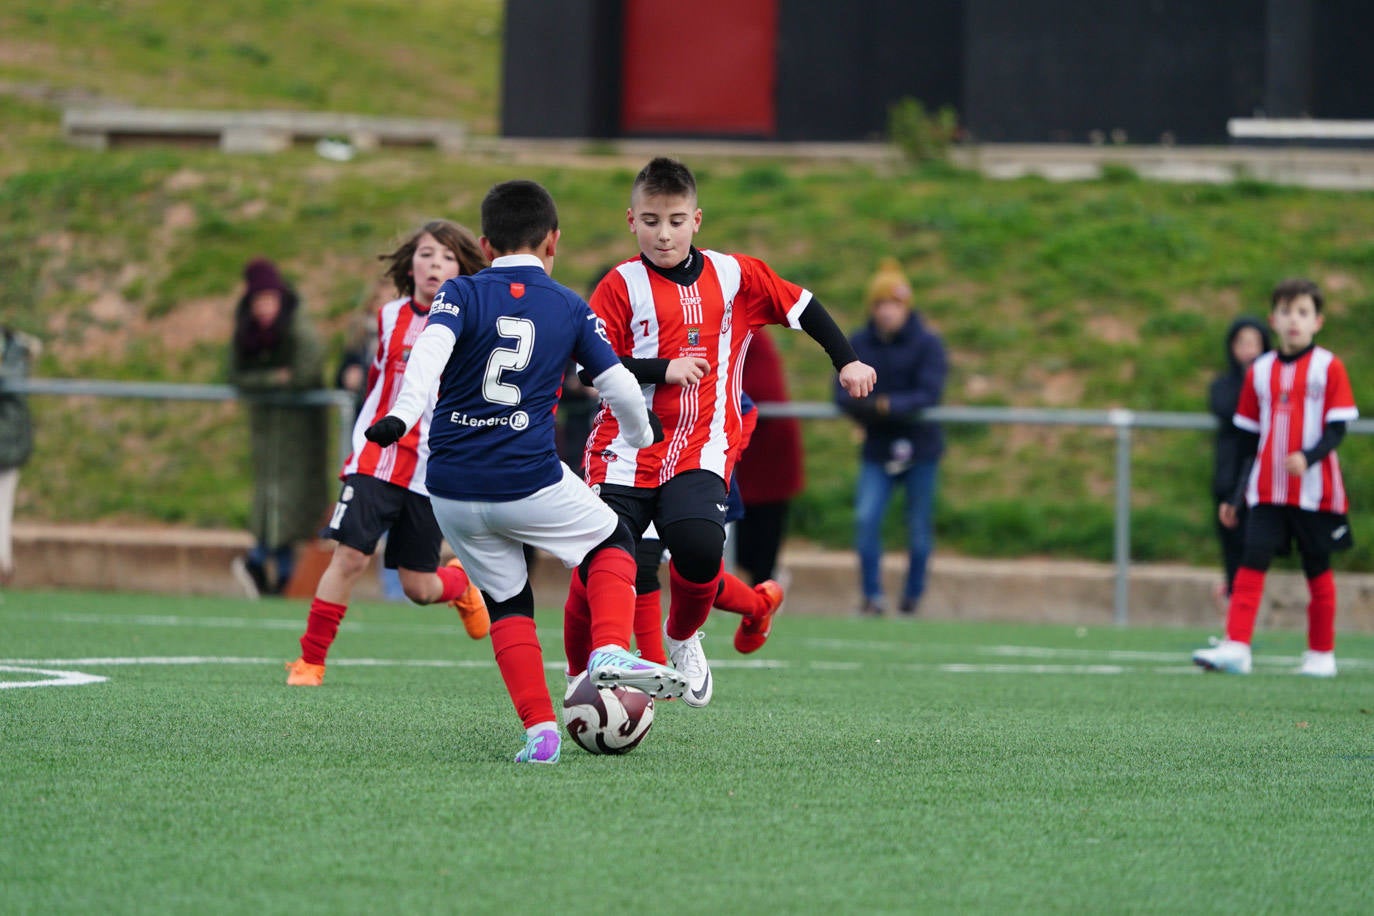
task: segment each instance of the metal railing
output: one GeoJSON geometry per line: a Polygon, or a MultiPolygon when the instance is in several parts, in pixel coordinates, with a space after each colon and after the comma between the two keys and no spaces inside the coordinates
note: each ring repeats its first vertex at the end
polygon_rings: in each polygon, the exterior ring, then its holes
{"type": "Polygon", "coordinates": [[[78,396],[150,400],[216,401],[252,400],[278,404],[334,407],[338,418],[338,431],[335,445],[336,459],[335,467],[342,467],[350,453],[355,406],[353,395],[345,391],[326,389],[247,396],[234,386],[222,385],[30,378],[0,382],[0,390],[23,394],[78,396]]]}
{"type": "MultiPolygon", "coordinates": [[[[1217,420],[1207,413],[1152,412],[1123,409],[1065,409],[943,406],[919,412],[922,418],[944,423],[994,425],[1035,425],[1114,428],[1116,435],[1114,483],[1114,579],[1113,620],[1120,626],[1129,622],[1129,601],[1131,498],[1131,453],[1134,429],[1215,430],[1217,420]]],[[[0,390],[29,394],[165,400],[224,401],[244,399],[234,386],[57,379],[30,379],[0,383],[0,390]]],[[[275,394],[261,397],[272,402],[334,407],[338,414],[337,467],[341,467],[351,451],[351,435],[354,422],[354,401],[351,394],[338,390],[317,390],[304,392],[275,394]]],[[[833,404],[818,402],[758,403],[762,417],[793,417],[810,420],[844,418],[844,414],[833,404]]],[[[1358,420],[1348,425],[1349,434],[1374,435],[1374,420],[1358,420]]]]}
{"type": "MultiPolygon", "coordinates": [[[[1151,412],[1115,408],[1103,410],[940,406],[919,412],[921,418],[944,423],[996,425],[1046,425],[1113,428],[1116,433],[1113,554],[1114,576],[1113,619],[1116,625],[1127,625],[1129,616],[1130,533],[1131,519],[1131,454],[1134,429],[1215,430],[1218,421],[1209,413],[1151,412]]],[[[803,419],[833,419],[845,416],[834,404],[812,402],[808,403],[758,403],[760,417],[795,417],[803,419]]],[[[1349,434],[1374,434],[1374,420],[1358,420],[1348,425],[1349,434]]]]}

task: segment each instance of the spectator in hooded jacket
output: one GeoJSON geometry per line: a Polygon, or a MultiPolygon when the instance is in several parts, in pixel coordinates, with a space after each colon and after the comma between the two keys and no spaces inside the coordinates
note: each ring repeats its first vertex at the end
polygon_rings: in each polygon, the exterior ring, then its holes
{"type": "Polygon", "coordinates": [[[914,616],[925,590],[927,566],[934,542],[933,519],[938,465],[944,446],[940,425],[919,419],[917,411],[940,404],[947,371],[947,359],[941,338],[925,326],[912,304],[912,289],[896,260],[885,259],[867,287],[866,301],[871,315],[868,324],[849,339],[861,361],[877,369],[877,384],[867,397],[853,398],[836,385],[834,402],[861,425],[864,433],[855,505],[856,547],[860,562],[862,597],[861,614],[880,617],[886,610],[881,573],[883,517],[895,488],[906,488],[908,569],[898,609],[902,616],[914,616]]]}
{"type": "Polygon", "coordinates": [[[290,403],[292,396],[322,387],[324,355],[299,298],[269,259],[259,258],[249,261],[244,270],[245,289],[236,306],[229,378],[247,400],[255,484],[251,521],[254,544],[245,557],[235,559],[234,574],[259,595],[280,595],[294,574],[296,545],[316,536],[328,504],[328,420],[326,408],[290,403]]]}
{"type": "Polygon", "coordinates": [[[1257,357],[1271,349],[1268,329],[1259,319],[1243,315],[1233,321],[1226,335],[1227,369],[1212,381],[1209,391],[1209,410],[1218,420],[1214,457],[1212,514],[1221,548],[1225,578],[1216,588],[1214,597],[1221,612],[1225,613],[1243,550],[1246,510],[1244,502],[1239,503],[1237,526],[1229,528],[1216,519],[1220,505],[1231,501],[1247,468],[1251,434],[1234,425],[1233,420],[1247,370],[1257,357]]]}

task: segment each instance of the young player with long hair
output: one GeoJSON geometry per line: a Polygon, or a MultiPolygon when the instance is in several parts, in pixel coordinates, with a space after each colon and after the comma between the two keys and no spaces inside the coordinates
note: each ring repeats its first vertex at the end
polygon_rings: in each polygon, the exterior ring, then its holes
{"type": "Polygon", "coordinates": [[[387,534],[384,565],[397,569],[405,596],[419,605],[447,602],[457,610],[470,637],[485,638],[490,624],[480,592],[472,585],[458,560],[440,568],[442,535],[434,517],[424,479],[429,450],[427,435],[436,399],[431,395],[411,433],[385,446],[366,440],[365,430],[393,407],[412,348],[428,319],[434,298],[445,281],[461,275],[470,275],[488,266],[474,235],[463,226],[440,218],[419,226],[393,251],[379,256],[400,296],[381,306],[376,315],[378,345],[368,370],[364,400],[353,431],[353,450],[341,471],[342,489],[329,522],[328,536],[338,543],[313,597],[301,646],[301,656],[288,665],[288,686],[320,686],[324,679],[326,658],[349,605],[353,588],[366,569],[382,535],[387,534]]]}

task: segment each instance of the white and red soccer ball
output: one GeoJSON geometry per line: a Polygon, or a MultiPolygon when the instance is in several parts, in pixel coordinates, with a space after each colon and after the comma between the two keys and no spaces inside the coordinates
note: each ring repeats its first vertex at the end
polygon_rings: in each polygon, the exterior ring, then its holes
{"type": "Polygon", "coordinates": [[[564,700],[564,725],[569,736],[588,752],[595,754],[624,754],[635,748],[649,731],[654,719],[654,700],[649,694],[634,688],[622,686],[598,687],[583,672],[569,683],[564,700]]]}

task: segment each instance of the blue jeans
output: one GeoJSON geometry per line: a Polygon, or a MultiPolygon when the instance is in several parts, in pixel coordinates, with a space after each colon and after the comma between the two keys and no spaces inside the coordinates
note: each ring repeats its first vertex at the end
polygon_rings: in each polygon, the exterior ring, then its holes
{"type": "Polygon", "coordinates": [[[906,519],[909,551],[908,568],[903,603],[917,604],[924,592],[928,560],[934,545],[933,515],[936,487],[938,460],[915,463],[902,473],[890,477],[879,462],[861,462],[856,495],[856,548],[859,555],[862,588],[865,601],[881,602],[883,597],[881,570],[883,517],[895,488],[902,485],[906,490],[906,519]]]}

